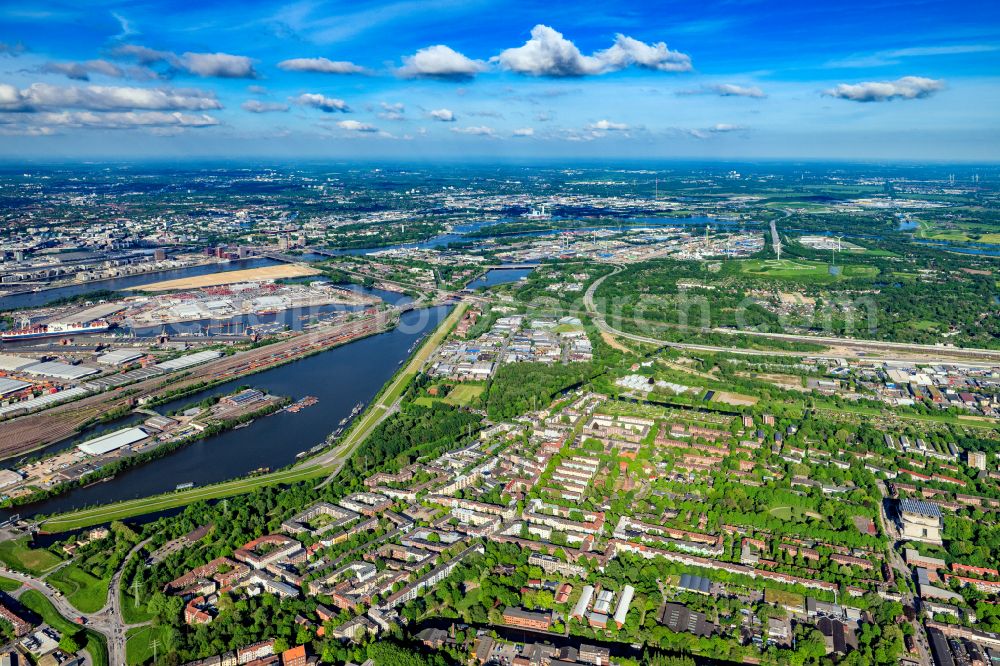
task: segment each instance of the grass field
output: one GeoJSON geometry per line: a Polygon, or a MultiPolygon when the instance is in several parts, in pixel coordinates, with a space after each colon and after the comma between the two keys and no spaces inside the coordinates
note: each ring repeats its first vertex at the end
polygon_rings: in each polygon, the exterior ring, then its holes
{"type": "Polygon", "coordinates": [[[22,584],[18,581],[3,577],[0,577],[0,591],[7,592],[12,592],[20,588],[22,584]]]}
{"type": "Polygon", "coordinates": [[[170,631],[169,627],[162,626],[160,627],[146,626],[133,629],[128,631],[126,643],[126,661],[128,666],[137,666],[152,662],[154,654],[152,644],[154,640],[159,641],[158,656],[162,656],[165,651],[166,640],[170,631]]]}
{"type": "Polygon", "coordinates": [[[769,510],[770,514],[784,521],[788,521],[793,519],[800,521],[806,518],[814,518],[818,520],[823,520],[823,517],[819,514],[808,511],[799,507],[783,506],[779,506],[769,510]]]}
{"type": "Polygon", "coordinates": [[[481,395],[485,390],[485,386],[473,384],[459,384],[453,388],[451,392],[444,398],[444,402],[453,405],[460,406],[464,406],[469,404],[481,395]]]}
{"type": "Polygon", "coordinates": [[[967,223],[957,227],[939,228],[935,223],[922,219],[918,224],[917,237],[929,240],[965,243],[970,242],[992,244],[1000,244],[1000,233],[996,233],[985,226],[967,223]]]}
{"type": "MultiPolygon", "coordinates": [[[[81,631],[81,627],[61,615],[49,601],[39,592],[35,590],[28,590],[22,594],[19,600],[21,604],[42,617],[45,622],[61,633],[75,634],[81,631]]],[[[86,630],[86,648],[90,655],[95,666],[109,666],[109,661],[106,643],[102,636],[93,631],[86,630]]]]}
{"type": "Polygon", "coordinates": [[[109,581],[99,579],[78,567],[73,563],[51,574],[48,579],[53,586],[62,592],[73,606],[84,613],[93,613],[99,611],[105,604],[108,595],[109,581]]]}
{"type": "Polygon", "coordinates": [[[816,282],[822,282],[831,281],[845,277],[875,277],[879,271],[874,267],[848,264],[837,266],[841,271],[841,275],[831,275],[830,270],[830,265],[826,263],[803,260],[775,259],[762,260],[758,259],[752,259],[741,262],[741,268],[742,272],[769,278],[816,282]]]}
{"type": "Polygon", "coordinates": [[[61,562],[60,558],[47,550],[39,549],[31,549],[28,545],[28,538],[23,538],[15,541],[6,541],[0,542],[0,561],[13,569],[36,575],[42,574],[52,569],[61,562]]]}
{"type": "MultiPolygon", "coordinates": [[[[153,616],[148,612],[144,606],[136,606],[134,599],[134,595],[131,589],[127,591],[123,589],[120,595],[121,596],[120,603],[123,620],[125,624],[135,624],[151,620],[153,616]]],[[[143,596],[143,590],[140,586],[140,599],[144,598],[148,599],[148,595],[143,596]]]]}

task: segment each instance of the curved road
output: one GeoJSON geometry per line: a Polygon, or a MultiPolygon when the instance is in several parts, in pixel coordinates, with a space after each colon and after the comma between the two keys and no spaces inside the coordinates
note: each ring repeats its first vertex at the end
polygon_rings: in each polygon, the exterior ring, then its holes
{"type": "MultiPolygon", "coordinates": [[[[144,625],[149,622],[125,625],[121,611],[121,580],[126,563],[152,540],[148,538],[133,547],[123,560],[121,565],[112,577],[107,601],[102,609],[93,613],[83,613],[73,606],[64,595],[44,579],[0,566],[0,575],[21,582],[23,587],[13,593],[17,597],[28,588],[40,593],[50,601],[58,613],[71,622],[80,617],[86,618],[85,627],[102,635],[107,643],[109,662],[112,666],[126,663],[126,653],[125,649],[127,630],[144,625]]],[[[53,569],[44,575],[52,573],[53,569]]]]}

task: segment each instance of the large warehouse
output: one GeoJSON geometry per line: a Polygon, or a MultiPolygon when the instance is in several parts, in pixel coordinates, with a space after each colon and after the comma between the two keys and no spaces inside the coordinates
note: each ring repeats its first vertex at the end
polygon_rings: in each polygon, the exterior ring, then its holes
{"type": "Polygon", "coordinates": [[[114,432],[88,441],[77,446],[77,448],[85,453],[93,455],[100,455],[138,442],[147,438],[148,434],[140,428],[136,427],[132,427],[114,432]]]}
{"type": "Polygon", "coordinates": [[[36,363],[23,369],[22,372],[31,375],[35,375],[53,377],[66,380],[76,380],[92,374],[96,374],[100,371],[95,368],[83,365],[73,365],[55,361],[36,363]]]}
{"type": "Polygon", "coordinates": [[[0,371],[13,372],[17,371],[34,364],[38,363],[37,359],[6,354],[0,354],[0,371]]]}
{"type": "Polygon", "coordinates": [[[31,386],[32,383],[5,377],[0,377],[0,398],[4,397],[10,394],[18,392],[31,386]]]}

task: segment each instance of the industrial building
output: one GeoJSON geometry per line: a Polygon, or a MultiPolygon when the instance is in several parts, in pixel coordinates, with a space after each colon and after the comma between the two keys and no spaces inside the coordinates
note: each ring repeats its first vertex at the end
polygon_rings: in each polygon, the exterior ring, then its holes
{"type": "Polygon", "coordinates": [[[34,364],[38,363],[37,359],[6,354],[0,354],[0,371],[11,372],[15,372],[34,364]]]}
{"type": "Polygon", "coordinates": [[[137,360],[144,356],[143,352],[127,349],[120,349],[104,353],[96,359],[98,363],[105,365],[110,365],[115,366],[124,365],[137,360]]]}
{"type": "Polygon", "coordinates": [[[74,387],[59,392],[47,394],[30,400],[25,400],[4,406],[0,406],[0,417],[20,412],[26,412],[31,411],[57,403],[87,395],[91,392],[81,387],[74,387]]]}
{"type": "Polygon", "coordinates": [[[120,448],[137,443],[145,439],[149,436],[143,429],[137,427],[133,427],[114,432],[88,441],[77,446],[77,448],[85,453],[93,455],[101,455],[120,448]]]}
{"type": "Polygon", "coordinates": [[[4,377],[0,377],[0,397],[4,397],[13,393],[17,393],[33,385],[29,382],[4,377]]]}
{"type": "Polygon", "coordinates": [[[99,373],[99,369],[83,365],[72,365],[55,361],[36,363],[25,367],[20,371],[26,374],[50,377],[67,380],[76,380],[90,375],[99,373]]]}
{"type": "Polygon", "coordinates": [[[172,371],[186,368],[216,359],[222,356],[222,352],[212,351],[202,351],[160,363],[155,366],[165,371],[172,371]]]}

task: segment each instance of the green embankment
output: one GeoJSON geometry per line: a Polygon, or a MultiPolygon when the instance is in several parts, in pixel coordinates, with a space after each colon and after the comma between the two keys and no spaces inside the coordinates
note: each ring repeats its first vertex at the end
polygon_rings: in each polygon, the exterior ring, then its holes
{"type": "Polygon", "coordinates": [[[19,600],[25,607],[39,615],[48,624],[63,634],[81,634],[85,640],[85,646],[90,655],[95,666],[109,666],[109,660],[107,648],[104,637],[94,631],[84,629],[61,615],[46,597],[36,590],[28,590],[22,594],[19,600]]]}

